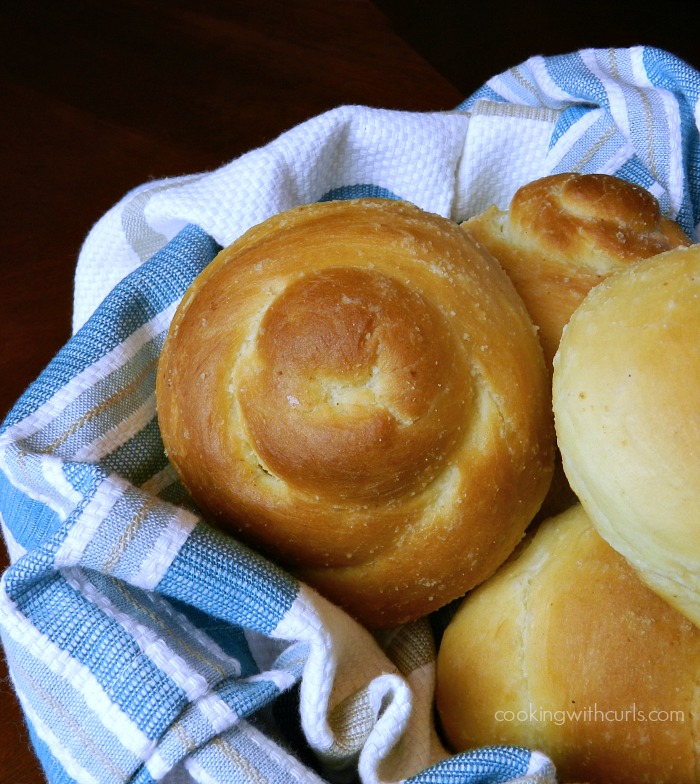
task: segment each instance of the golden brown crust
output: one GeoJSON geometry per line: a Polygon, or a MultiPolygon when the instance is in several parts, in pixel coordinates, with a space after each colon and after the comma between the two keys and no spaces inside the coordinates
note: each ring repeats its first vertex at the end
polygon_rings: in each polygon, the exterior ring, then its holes
{"type": "Polygon", "coordinates": [[[552,472],[553,434],[546,369],[533,325],[506,274],[453,223],[409,205],[386,200],[358,200],[305,206],[270,219],[224,250],[193,284],[176,315],[161,358],[157,388],[159,419],[168,455],[199,505],[212,520],[260,548],[371,626],[392,625],[416,617],[456,597],[485,578],[509,555],[543,500],[552,472]]]}
{"type": "Polygon", "coordinates": [[[699,726],[696,683],[700,660],[700,631],[642,583],[626,561],[599,537],[581,506],[545,522],[518,555],[467,597],[445,634],[438,654],[437,701],[443,727],[454,751],[492,743],[512,743],[540,749],[552,759],[562,780],[584,780],[597,784],[637,784],[641,781],[680,784],[696,782],[700,755],[695,742],[699,726]]]}
{"type": "Polygon", "coordinates": [[[602,537],[631,562],[645,581],[700,626],[700,526],[697,519],[700,506],[700,346],[700,244],[657,255],[609,278],[588,295],[567,326],[554,364],[553,403],[559,444],[567,477],[602,537]]]}
{"type": "Polygon", "coordinates": [[[551,363],[564,326],[587,292],[611,273],[638,261],[681,245],[689,245],[689,240],[679,225],[661,214],[657,200],[644,188],[610,175],[566,173],[541,178],[525,185],[517,191],[507,211],[492,207],[461,225],[499,260],[523,298],[534,321],[538,326],[546,358],[551,363]]]}

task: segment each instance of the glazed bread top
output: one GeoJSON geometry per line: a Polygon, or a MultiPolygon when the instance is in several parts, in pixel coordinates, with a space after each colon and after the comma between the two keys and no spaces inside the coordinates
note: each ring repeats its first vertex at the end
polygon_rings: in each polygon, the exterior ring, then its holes
{"type": "Polygon", "coordinates": [[[369,625],[392,625],[421,615],[459,595],[491,573],[510,553],[541,503],[551,477],[553,436],[546,371],[536,333],[524,306],[503,270],[450,221],[396,200],[363,200],[307,205],[268,219],[222,252],[191,286],[175,316],[160,362],[157,390],[159,419],[168,455],[194,498],[211,521],[230,530],[292,570],[369,625]]]}
{"type": "Polygon", "coordinates": [[[689,244],[689,240],[678,224],[661,214],[657,200],[640,186],[610,175],[563,173],[540,178],[521,187],[514,196],[508,210],[503,211],[493,207],[461,224],[473,237],[499,260],[523,298],[534,322],[538,325],[545,356],[550,363],[556,351],[563,327],[588,291],[610,274],[638,261],[679,246],[689,244]]]}
{"type": "Polygon", "coordinates": [[[572,271],[604,276],[628,262],[652,256],[681,244],[688,244],[688,238],[678,224],[661,214],[658,202],[649,192],[640,186],[610,175],[594,174],[564,173],[538,179],[524,186],[515,194],[510,207],[510,222],[514,231],[518,231],[524,244],[534,241],[539,249],[552,256],[560,256],[563,263],[572,265],[572,271]]]}

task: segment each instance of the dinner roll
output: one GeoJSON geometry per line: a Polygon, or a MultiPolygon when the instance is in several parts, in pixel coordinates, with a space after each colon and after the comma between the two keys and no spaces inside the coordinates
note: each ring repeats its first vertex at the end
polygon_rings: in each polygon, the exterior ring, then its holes
{"type": "Polygon", "coordinates": [[[595,784],[695,784],[700,763],[700,748],[697,744],[700,720],[697,680],[700,669],[700,630],[638,579],[628,563],[599,536],[580,504],[543,523],[517,554],[491,578],[467,596],[445,632],[437,659],[437,703],[442,729],[453,751],[494,743],[516,744],[540,750],[553,761],[560,781],[585,781],[595,784]]]}
{"type": "Polygon", "coordinates": [[[418,617],[460,595],[490,575],[512,551],[541,504],[551,479],[554,436],[546,368],[534,327],[520,298],[502,269],[449,220],[394,200],[361,199],[306,205],[268,219],[222,251],[193,283],[176,313],[160,359],[157,382],[158,415],[165,448],[183,482],[207,518],[268,555],[369,626],[390,626],[418,617]]]}
{"type": "Polygon", "coordinates": [[[689,245],[689,240],[677,223],[661,215],[657,200],[644,188],[611,175],[564,173],[540,178],[521,187],[514,196],[508,210],[503,211],[494,206],[461,225],[499,260],[521,295],[539,332],[547,361],[551,363],[564,326],[587,292],[609,274],[630,264],[681,245],[689,245]]]}
{"type": "Polygon", "coordinates": [[[636,568],[644,580],[694,622],[700,625],[700,339],[700,244],[667,252],[613,276],[593,290],[577,310],[566,329],[553,368],[553,403],[558,439],[567,478],[601,535],[636,568]]]}

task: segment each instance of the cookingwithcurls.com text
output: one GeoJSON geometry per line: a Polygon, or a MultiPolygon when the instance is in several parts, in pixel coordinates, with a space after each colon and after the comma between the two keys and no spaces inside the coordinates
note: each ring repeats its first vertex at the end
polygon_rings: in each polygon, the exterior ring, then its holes
{"type": "Polygon", "coordinates": [[[602,707],[595,703],[589,706],[577,706],[573,703],[570,708],[562,709],[550,709],[530,704],[528,708],[516,710],[499,710],[494,713],[495,722],[516,723],[549,723],[557,725],[562,725],[571,722],[638,722],[661,723],[671,722],[682,723],[686,718],[684,710],[676,710],[641,708],[634,703],[628,707],[620,708],[612,708],[602,707]]]}

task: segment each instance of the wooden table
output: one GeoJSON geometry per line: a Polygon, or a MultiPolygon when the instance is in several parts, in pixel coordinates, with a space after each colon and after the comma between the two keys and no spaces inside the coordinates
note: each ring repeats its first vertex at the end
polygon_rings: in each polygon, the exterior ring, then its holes
{"type": "MultiPolygon", "coordinates": [[[[5,0],[0,9],[0,126],[3,185],[0,284],[4,297],[0,318],[0,413],[4,414],[70,335],[74,267],[81,243],[94,222],[129,189],[149,179],[212,169],[310,117],[341,104],[355,103],[384,108],[423,111],[450,109],[488,78],[534,54],[561,54],[586,46],[623,46],[642,43],[668,48],[698,67],[700,54],[694,41],[698,27],[686,15],[664,20],[638,9],[633,19],[610,9],[610,4],[589,2],[585,21],[530,3],[478,4],[453,0],[139,0],[5,0]]],[[[28,745],[25,727],[2,660],[0,672],[0,783],[34,784],[45,780],[28,745]]],[[[4,551],[0,556],[0,569],[6,566],[4,551]]]]}

